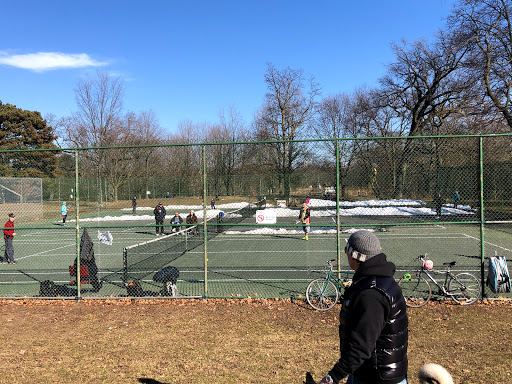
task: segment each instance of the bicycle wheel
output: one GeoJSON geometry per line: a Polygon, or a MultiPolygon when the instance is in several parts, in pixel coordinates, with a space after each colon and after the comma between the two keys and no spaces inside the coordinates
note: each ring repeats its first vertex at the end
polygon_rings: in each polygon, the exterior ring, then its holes
{"type": "Polygon", "coordinates": [[[469,305],[474,303],[480,298],[481,290],[481,285],[479,280],[473,275],[469,273],[459,273],[453,278],[448,281],[447,286],[447,292],[450,297],[457,302],[462,305],[469,305]]]}
{"type": "Polygon", "coordinates": [[[325,311],[331,309],[337,302],[339,297],[339,293],[337,287],[332,281],[325,278],[317,278],[319,279],[312,280],[307,287],[306,291],[306,295],[307,301],[314,309],[319,310],[325,311]]]}
{"type": "Polygon", "coordinates": [[[430,300],[431,296],[431,288],[429,282],[422,276],[416,273],[406,273],[399,281],[398,283],[402,290],[402,293],[406,301],[406,305],[410,307],[420,307],[426,304],[430,300]]]}

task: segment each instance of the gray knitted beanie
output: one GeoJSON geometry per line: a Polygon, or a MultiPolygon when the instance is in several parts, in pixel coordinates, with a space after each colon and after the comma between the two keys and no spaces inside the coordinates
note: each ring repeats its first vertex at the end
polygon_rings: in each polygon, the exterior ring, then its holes
{"type": "Polygon", "coordinates": [[[360,230],[352,234],[347,241],[347,251],[349,255],[353,258],[361,262],[364,262],[370,258],[382,252],[380,242],[373,232],[368,231],[364,230],[360,230]]]}

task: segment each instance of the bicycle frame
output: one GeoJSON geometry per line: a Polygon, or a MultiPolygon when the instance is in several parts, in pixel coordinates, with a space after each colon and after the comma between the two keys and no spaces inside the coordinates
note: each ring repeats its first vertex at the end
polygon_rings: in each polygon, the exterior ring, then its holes
{"type": "Polygon", "coordinates": [[[343,297],[343,288],[347,285],[346,280],[338,278],[335,274],[340,272],[334,270],[333,262],[334,260],[329,260],[327,263],[329,267],[324,277],[312,280],[308,285],[306,289],[306,298],[309,304],[316,310],[330,310],[338,301],[338,299],[343,297]]]}
{"type": "MultiPolygon", "coordinates": [[[[453,294],[447,291],[448,282],[450,278],[455,281],[459,284],[464,287],[465,286],[457,277],[457,276],[452,273],[451,268],[455,263],[453,262],[451,263],[445,263],[447,269],[444,271],[436,270],[434,269],[430,270],[424,267],[423,264],[419,267],[418,274],[418,278],[421,278],[422,273],[426,275],[430,281],[436,285],[439,290],[438,295],[453,296],[453,294]],[[430,273],[444,274],[444,281],[441,285],[430,273]]],[[[426,259],[426,254],[418,257],[423,263],[426,259]]]]}
{"type": "Polygon", "coordinates": [[[440,285],[436,279],[430,274],[429,270],[426,269],[422,267],[420,267],[418,274],[419,277],[423,273],[427,276],[432,283],[434,283],[443,294],[449,294],[446,290],[447,283],[449,278],[451,278],[457,281],[458,281],[455,276],[451,272],[450,268],[448,265],[448,270],[444,271],[440,271],[432,269],[432,273],[443,274],[445,275],[444,281],[442,285],[440,285]]]}
{"type": "Polygon", "coordinates": [[[405,273],[399,282],[400,286],[404,289],[404,296],[409,307],[421,307],[431,299],[432,291],[432,283],[438,288],[438,295],[450,298],[463,305],[468,305],[477,301],[481,290],[480,281],[473,275],[466,272],[455,274],[451,271],[456,262],[442,263],[446,266],[446,270],[435,270],[431,261],[427,260],[427,254],[416,257],[422,262],[419,268],[410,273],[405,273]],[[437,281],[433,274],[444,274],[444,281],[437,281]]]}
{"type": "Polygon", "coordinates": [[[337,271],[334,271],[334,265],[332,265],[332,262],[328,262],[329,267],[330,267],[327,273],[326,279],[327,281],[331,281],[335,284],[337,288],[340,293],[341,294],[344,287],[343,282],[344,281],[333,274],[337,271]]]}

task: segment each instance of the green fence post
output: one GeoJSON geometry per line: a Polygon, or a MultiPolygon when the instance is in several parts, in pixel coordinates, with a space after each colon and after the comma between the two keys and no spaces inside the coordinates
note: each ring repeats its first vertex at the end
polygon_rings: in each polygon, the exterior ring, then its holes
{"type": "Polygon", "coordinates": [[[206,224],[207,219],[206,206],[207,208],[206,201],[207,182],[206,175],[206,154],[205,147],[203,144],[202,149],[203,175],[203,221],[204,243],[204,289],[203,296],[205,299],[208,298],[208,292],[207,269],[208,259],[207,252],[207,222],[206,224]]]}
{"type": "Polygon", "coordinates": [[[484,186],[483,179],[483,172],[484,168],[483,161],[483,139],[481,135],[479,138],[479,166],[480,188],[480,223],[481,253],[481,290],[482,288],[481,296],[483,299],[485,292],[485,271],[484,236],[484,223],[485,219],[484,210],[484,201],[483,197],[484,195],[483,190],[484,186]]]}
{"type": "Polygon", "coordinates": [[[81,300],[81,276],[80,269],[81,271],[80,265],[81,267],[80,260],[80,237],[79,214],[79,186],[78,177],[79,173],[78,168],[78,149],[75,153],[75,202],[76,220],[76,224],[75,228],[76,232],[76,258],[77,260],[75,272],[76,272],[77,296],[76,298],[78,302],[81,300]]]}
{"type": "Polygon", "coordinates": [[[340,228],[340,169],[339,165],[340,161],[339,144],[339,138],[336,141],[336,200],[336,226],[337,256],[338,274],[338,278],[341,278],[341,238],[340,240],[341,235],[340,228]]]}

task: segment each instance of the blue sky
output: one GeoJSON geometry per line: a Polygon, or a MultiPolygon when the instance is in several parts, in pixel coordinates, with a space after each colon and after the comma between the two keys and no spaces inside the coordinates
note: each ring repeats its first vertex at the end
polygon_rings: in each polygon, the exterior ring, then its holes
{"type": "Polygon", "coordinates": [[[137,112],[153,109],[166,132],[175,133],[179,122],[185,121],[214,123],[218,121],[218,111],[233,106],[239,111],[247,124],[252,120],[254,112],[261,106],[266,89],[264,78],[268,61],[278,69],[289,67],[303,70],[306,76],[313,75],[322,88],[322,96],[351,91],[361,86],[375,86],[379,77],[385,75],[386,67],[394,58],[389,44],[404,38],[409,41],[433,38],[435,32],[443,26],[455,0],[334,0],[303,1],[273,0],[147,1],[117,0],[61,1],[19,0],[2,3],[0,55],[0,100],[28,110],[37,110],[44,116],[51,113],[59,117],[69,116],[75,110],[74,89],[82,76],[95,75],[96,69],[125,79],[125,110],[137,112]]]}

